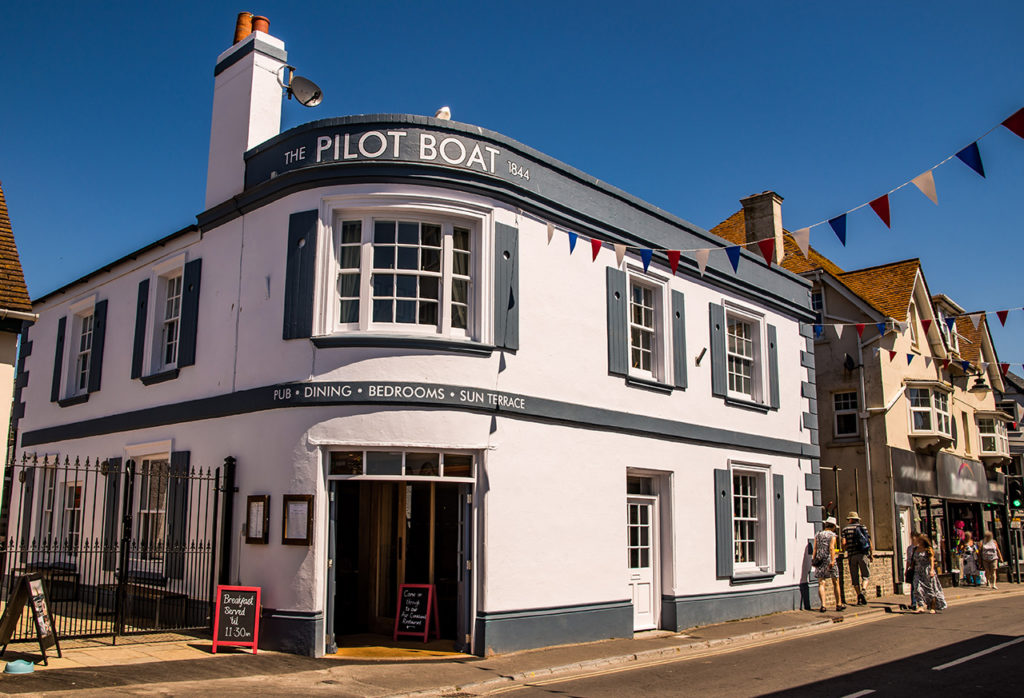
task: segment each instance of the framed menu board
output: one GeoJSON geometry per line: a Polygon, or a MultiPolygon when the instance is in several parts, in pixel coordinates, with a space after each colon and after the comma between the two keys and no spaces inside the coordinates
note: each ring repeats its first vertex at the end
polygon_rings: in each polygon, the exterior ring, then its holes
{"type": "Polygon", "coordinates": [[[269,540],[269,495],[249,495],[247,499],[246,518],[246,534],[245,543],[250,544],[267,544],[269,540]]]}
{"type": "Polygon", "coordinates": [[[288,545],[310,545],[312,541],[313,517],[313,495],[301,495],[287,494],[283,496],[282,543],[288,545]]]}

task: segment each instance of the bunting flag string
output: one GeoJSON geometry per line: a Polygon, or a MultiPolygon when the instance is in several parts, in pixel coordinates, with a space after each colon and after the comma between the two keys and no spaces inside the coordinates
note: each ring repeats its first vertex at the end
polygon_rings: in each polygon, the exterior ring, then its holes
{"type": "MultiPolygon", "coordinates": [[[[838,215],[790,232],[805,259],[809,254],[811,229],[827,223],[845,247],[848,237],[848,215],[869,206],[887,228],[891,229],[890,195],[912,184],[934,203],[938,205],[938,197],[933,172],[948,161],[956,159],[984,178],[985,172],[978,143],[1001,125],[1024,140],[1024,107],[1012,115],[990,129],[969,144],[918,175],[870,201],[838,215]]],[[[646,269],[654,252],[668,255],[674,274],[678,266],[681,253],[692,253],[701,275],[705,273],[711,253],[724,249],[734,272],[738,273],[742,249],[756,245],[767,265],[771,266],[776,251],[774,238],[736,244],[716,245],[687,249],[645,248],[637,246],[609,242],[615,249],[617,265],[621,265],[625,255],[629,250],[640,254],[646,269]]],[[[596,261],[601,247],[607,242],[596,238],[589,238],[592,249],[592,261],[596,261]]],[[[569,230],[569,253],[573,252],[580,234],[569,230]]],[[[551,223],[547,223],[547,236],[549,246],[553,238],[556,227],[551,223]]]]}

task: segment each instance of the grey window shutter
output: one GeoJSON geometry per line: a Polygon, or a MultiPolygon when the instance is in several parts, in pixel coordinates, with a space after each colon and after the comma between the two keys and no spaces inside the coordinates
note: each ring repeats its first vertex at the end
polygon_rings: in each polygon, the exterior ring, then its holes
{"type": "Polygon", "coordinates": [[[93,335],[89,366],[88,393],[99,391],[101,386],[102,367],[104,348],[108,301],[103,300],[96,303],[94,309],[94,316],[93,335]]]}
{"type": "Polygon", "coordinates": [[[511,350],[519,350],[518,261],[518,229],[498,222],[495,226],[495,282],[494,305],[495,346],[511,350]]]}
{"type": "Polygon", "coordinates": [[[103,511],[103,551],[101,564],[104,571],[116,570],[118,549],[119,529],[118,513],[121,496],[120,486],[122,458],[108,458],[105,480],[105,487],[103,511]]]}
{"type": "Polygon", "coordinates": [[[722,305],[711,303],[709,307],[712,393],[714,396],[723,397],[727,396],[728,380],[727,374],[725,310],[722,305]]]}
{"type": "Polygon", "coordinates": [[[190,366],[195,364],[202,261],[201,259],[194,259],[185,264],[183,272],[181,317],[179,330],[178,367],[190,366]]]}
{"type": "Polygon", "coordinates": [[[171,452],[167,493],[167,545],[165,573],[170,578],[181,579],[184,573],[188,527],[188,502],[190,451],[171,452]]]}
{"type": "Polygon", "coordinates": [[[714,473],[715,495],[716,549],[716,569],[718,578],[727,578],[732,577],[735,552],[733,545],[732,496],[732,482],[730,471],[726,469],[715,469],[714,473]]]}
{"type": "Polygon", "coordinates": [[[58,322],[55,346],[54,366],[51,387],[51,402],[57,402],[60,398],[60,393],[62,372],[64,357],[64,348],[67,318],[66,316],[60,318],[58,322]]]}
{"type": "Polygon", "coordinates": [[[613,267],[607,267],[606,273],[607,289],[607,330],[609,373],[619,375],[627,375],[629,364],[629,347],[627,317],[627,273],[613,267]]]}
{"type": "Polygon", "coordinates": [[[149,279],[144,279],[139,283],[134,334],[131,374],[132,379],[140,378],[142,374],[145,345],[146,322],[148,313],[149,279]]]}
{"type": "Polygon", "coordinates": [[[671,293],[671,316],[673,359],[673,374],[675,387],[683,389],[687,388],[687,371],[685,329],[685,317],[684,294],[674,289],[671,293]]]}
{"type": "Polygon", "coordinates": [[[772,409],[779,409],[780,403],[779,368],[777,346],[777,331],[776,326],[768,324],[767,329],[768,355],[769,381],[769,404],[772,409]]]}
{"type": "Polygon", "coordinates": [[[772,474],[772,489],[774,500],[773,510],[774,524],[774,539],[775,573],[780,575],[786,571],[786,541],[784,476],[780,474],[772,474]]]}
{"type": "Polygon", "coordinates": [[[283,330],[283,339],[307,338],[312,336],[313,314],[313,304],[318,223],[319,213],[315,210],[292,213],[289,219],[288,242],[286,260],[283,330]]]}

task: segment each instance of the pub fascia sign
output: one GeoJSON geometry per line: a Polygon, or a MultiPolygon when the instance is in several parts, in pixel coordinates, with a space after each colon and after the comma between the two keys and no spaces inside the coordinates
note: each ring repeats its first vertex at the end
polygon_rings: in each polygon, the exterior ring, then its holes
{"type": "Polygon", "coordinates": [[[502,149],[491,143],[445,132],[418,128],[352,130],[336,127],[325,127],[299,133],[249,157],[247,162],[246,186],[251,186],[294,170],[327,165],[380,161],[409,162],[465,169],[518,182],[522,185],[531,180],[531,164],[515,156],[504,154],[502,149]]]}
{"type": "Polygon", "coordinates": [[[468,406],[487,409],[522,411],[527,409],[526,398],[521,395],[467,387],[409,383],[389,383],[355,382],[351,383],[322,382],[307,384],[286,384],[273,387],[272,399],[275,404],[288,403],[309,404],[343,402],[410,402],[468,406]]]}

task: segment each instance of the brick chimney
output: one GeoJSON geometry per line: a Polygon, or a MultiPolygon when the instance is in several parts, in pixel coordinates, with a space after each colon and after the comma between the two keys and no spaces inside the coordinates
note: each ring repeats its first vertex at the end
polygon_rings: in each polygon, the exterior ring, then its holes
{"type": "Polygon", "coordinates": [[[745,221],[745,242],[752,243],[771,238],[775,238],[775,263],[781,263],[783,258],[783,233],[781,207],[783,198],[772,191],[766,191],[759,194],[752,195],[740,200],[743,209],[745,221]]]}
{"type": "Polygon", "coordinates": [[[244,187],[244,152],[280,133],[283,90],[278,80],[279,71],[286,65],[287,59],[284,42],[268,34],[269,20],[242,12],[236,26],[235,43],[218,57],[214,71],[215,80],[205,204],[208,209],[242,192],[244,187]],[[251,33],[246,33],[249,28],[246,15],[251,17],[251,33]]]}

